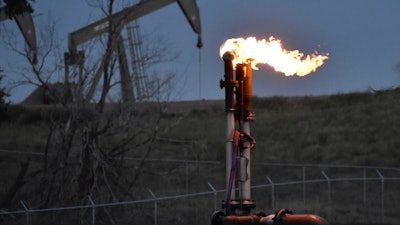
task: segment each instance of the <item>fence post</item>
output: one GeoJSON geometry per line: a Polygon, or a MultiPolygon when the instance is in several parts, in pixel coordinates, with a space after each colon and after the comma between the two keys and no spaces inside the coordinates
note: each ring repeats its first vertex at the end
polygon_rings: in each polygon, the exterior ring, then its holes
{"type": "Polygon", "coordinates": [[[24,200],[20,200],[20,202],[23,207],[25,211],[26,217],[26,225],[30,225],[30,216],[29,211],[30,211],[29,209],[23,201],[24,200]]]}
{"type": "Polygon", "coordinates": [[[306,170],[305,166],[302,166],[302,174],[303,190],[303,204],[306,205],[306,181],[305,183],[306,179],[306,170]]]}
{"type": "Polygon", "coordinates": [[[88,195],[88,198],[90,203],[92,207],[92,225],[95,225],[96,221],[95,223],[95,218],[96,212],[95,205],[96,205],[94,201],[92,200],[91,195],[88,195]]]}
{"type": "Polygon", "coordinates": [[[382,224],[386,223],[385,222],[385,210],[384,203],[385,205],[384,197],[385,199],[384,185],[384,181],[385,179],[381,172],[377,169],[376,170],[376,171],[381,180],[381,216],[382,224]]]}
{"type": "Polygon", "coordinates": [[[188,159],[188,150],[185,146],[184,150],[185,160],[184,159],[185,171],[185,184],[186,194],[190,193],[189,192],[189,180],[188,182],[189,176],[189,172],[188,161],[187,163],[188,159]]]}
{"type": "Polygon", "coordinates": [[[327,181],[328,187],[328,208],[329,206],[328,213],[328,219],[331,220],[331,180],[325,172],[325,171],[322,170],[321,172],[327,181]]]}
{"type": "Polygon", "coordinates": [[[275,203],[274,192],[275,190],[273,181],[268,177],[270,176],[266,176],[266,177],[268,181],[271,185],[271,208],[273,212],[275,209],[275,208],[274,201],[275,203]]]}
{"type": "Polygon", "coordinates": [[[217,209],[217,194],[216,190],[209,181],[208,184],[209,188],[210,187],[214,194],[214,211],[218,210],[217,209]]]}
{"type": "Polygon", "coordinates": [[[367,173],[367,169],[365,166],[363,169],[363,203],[365,207],[366,204],[366,189],[367,173]]]}
{"type": "Polygon", "coordinates": [[[157,210],[158,210],[157,208],[158,204],[156,195],[149,189],[150,195],[151,193],[153,200],[154,198],[154,224],[157,225],[158,221],[157,220],[157,212],[158,214],[157,210]]]}

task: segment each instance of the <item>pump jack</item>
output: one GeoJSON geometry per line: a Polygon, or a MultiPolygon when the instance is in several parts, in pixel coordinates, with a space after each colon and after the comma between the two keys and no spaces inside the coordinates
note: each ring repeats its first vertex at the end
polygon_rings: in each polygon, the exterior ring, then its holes
{"type": "Polygon", "coordinates": [[[225,89],[226,135],[225,139],[226,149],[226,199],[222,205],[226,212],[218,211],[213,214],[211,218],[211,225],[330,225],[327,221],[321,217],[311,214],[293,214],[292,211],[285,209],[278,210],[275,214],[268,215],[262,212],[257,212],[251,213],[251,210],[255,209],[255,202],[251,199],[250,172],[250,152],[255,144],[255,140],[250,134],[250,123],[255,120],[255,113],[251,111],[250,106],[252,98],[252,74],[251,61],[241,64],[233,65],[234,54],[226,52],[223,56],[225,70],[224,79],[220,81],[220,87],[225,89]],[[235,128],[238,124],[238,129],[235,128]]]}
{"type": "Polygon", "coordinates": [[[30,49],[32,61],[35,65],[37,62],[37,51],[36,36],[35,29],[31,13],[33,12],[32,7],[28,4],[26,0],[4,0],[6,6],[0,8],[0,22],[1,22],[7,19],[14,19],[16,22],[19,28],[22,33],[25,40],[30,49]]]}
{"type": "MultiPolygon", "coordinates": [[[[65,82],[69,85],[69,66],[76,65],[79,67],[79,83],[82,83],[82,70],[85,56],[84,55],[84,51],[78,51],[77,46],[106,32],[111,28],[113,28],[113,33],[111,47],[110,51],[117,51],[120,71],[121,81],[122,98],[123,102],[129,103],[134,102],[134,99],[131,80],[127,63],[125,50],[121,33],[122,28],[131,21],[139,18],[157,10],[174,2],[177,2],[182,10],[195,33],[198,33],[198,42],[197,47],[201,48],[201,29],[199,11],[195,0],[143,0],[138,3],[122,10],[108,17],[99,20],[75,31],[69,33],[68,48],[69,52],[64,53],[65,67],[65,82]]],[[[91,100],[102,73],[106,57],[103,57],[100,65],[93,79],[93,81],[83,101],[89,101],[91,100]]],[[[82,90],[78,90],[78,94],[83,96],[82,90]]]]}

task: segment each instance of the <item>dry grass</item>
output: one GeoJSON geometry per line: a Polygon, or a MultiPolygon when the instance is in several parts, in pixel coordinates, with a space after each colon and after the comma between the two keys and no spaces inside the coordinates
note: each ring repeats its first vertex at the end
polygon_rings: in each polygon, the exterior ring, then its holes
{"type": "MultiPolygon", "coordinates": [[[[253,153],[253,162],[326,164],[372,166],[398,166],[400,162],[400,138],[400,89],[395,89],[366,93],[356,93],[322,96],[253,98],[252,110],[256,112],[256,120],[252,125],[252,134],[257,140],[256,148],[253,153]]],[[[221,161],[221,165],[206,165],[196,164],[146,163],[137,188],[138,198],[149,198],[148,189],[152,189],[158,196],[172,195],[187,192],[208,191],[207,182],[210,182],[220,189],[224,188],[224,140],[225,118],[223,101],[194,101],[194,102],[169,103],[161,126],[168,130],[157,143],[157,150],[151,153],[150,158],[205,160],[214,160],[221,161]]],[[[0,149],[43,152],[49,130],[46,120],[54,109],[50,107],[45,109],[11,106],[9,122],[0,123],[0,149]]],[[[195,217],[181,217],[181,225],[190,222],[197,224],[205,223],[212,210],[206,207],[212,200],[199,199],[197,204],[189,202],[172,203],[177,215],[187,214],[181,212],[190,207],[203,216],[195,217]],[[210,213],[204,217],[204,213],[210,213]]],[[[301,199],[291,196],[301,187],[283,191],[277,193],[281,201],[279,206],[291,199],[286,205],[296,208],[323,213],[327,211],[325,201],[317,197],[305,207],[301,199]]],[[[275,179],[297,179],[299,175],[285,170],[254,166],[252,175],[254,183],[265,182],[265,175],[268,174],[275,179]]],[[[29,155],[18,155],[0,152],[0,164],[2,172],[2,180],[11,178],[19,165],[29,155]]],[[[344,192],[334,193],[334,199],[343,199],[347,201],[335,201],[334,204],[340,208],[347,204],[350,210],[337,211],[338,214],[347,214],[348,221],[338,221],[334,224],[358,222],[354,220],[364,210],[359,207],[352,208],[351,201],[359,201],[359,197],[353,200],[344,192]]],[[[268,205],[268,191],[257,194],[261,206],[268,205]]],[[[399,191],[388,189],[388,195],[395,199],[399,200],[399,191]]],[[[338,190],[355,189],[351,184],[343,184],[338,190]]],[[[365,224],[375,223],[371,220],[361,220],[365,224]]],[[[371,183],[370,187],[380,187],[378,183],[371,183]]],[[[313,190],[310,186],[308,196],[312,196],[313,190]]],[[[42,158],[30,155],[35,161],[42,158]]],[[[168,218],[158,218],[168,223],[168,218]]],[[[376,199],[380,196],[370,196],[370,199],[376,199]]],[[[376,200],[371,200],[371,204],[378,204],[376,200]]],[[[20,193],[19,198],[28,196],[20,193]]],[[[7,184],[0,190],[5,191],[7,184]]],[[[172,208],[171,204],[163,208],[172,208]]],[[[142,156],[139,151],[137,157],[142,156]]]]}

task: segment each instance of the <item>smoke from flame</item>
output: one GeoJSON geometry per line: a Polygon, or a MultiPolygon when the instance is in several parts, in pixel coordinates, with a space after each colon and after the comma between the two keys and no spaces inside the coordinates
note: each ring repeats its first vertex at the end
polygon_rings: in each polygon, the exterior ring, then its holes
{"type": "Polygon", "coordinates": [[[275,71],[284,73],[287,76],[291,76],[296,74],[299,76],[304,76],[312,72],[316,71],[317,68],[323,65],[324,60],[328,59],[328,54],[320,55],[316,51],[309,55],[303,56],[305,55],[297,50],[289,51],[284,49],[281,44],[281,41],[271,36],[268,41],[264,39],[258,40],[254,37],[228,39],[220,48],[220,52],[221,58],[226,51],[231,52],[234,56],[233,64],[235,65],[241,63],[247,63],[251,62],[253,69],[259,69],[255,66],[258,64],[267,64],[273,67],[275,71]]]}

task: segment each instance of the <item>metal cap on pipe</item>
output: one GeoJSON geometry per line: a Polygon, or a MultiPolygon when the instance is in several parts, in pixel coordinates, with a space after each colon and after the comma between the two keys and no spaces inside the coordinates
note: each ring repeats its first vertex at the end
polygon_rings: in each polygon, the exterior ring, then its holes
{"type": "Polygon", "coordinates": [[[228,51],[224,53],[222,57],[223,60],[226,61],[232,61],[234,59],[234,55],[230,52],[228,51]]]}
{"type": "Polygon", "coordinates": [[[225,73],[224,76],[224,80],[220,79],[220,86],[221,88],[225,88],[225,110],[230,111],[231,111],[235,110],[234,95],[234,88],[237,84],[236,83],[233,79],[233,69],[234,71],[232,59],[233,60],[234,59],[234,55],[230,52],[225,52],[223,56],[225,73]]]}

